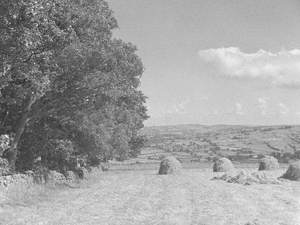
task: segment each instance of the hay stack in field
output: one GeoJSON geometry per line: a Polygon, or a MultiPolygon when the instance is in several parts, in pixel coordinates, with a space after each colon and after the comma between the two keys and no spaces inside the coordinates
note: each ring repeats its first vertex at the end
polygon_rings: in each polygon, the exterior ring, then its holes
{"type": "Polygon", "coordinates": [[[300,161],[296,161],[298,162],[293,162],[295,163],[290,164],[285,174],[283,174],[281,178],[297,181],[300,181],[300,161]]]}
{"type": "Polygon", "coordinates": [[[167,156],[169,157],[166,157],[161,161],[159,170],[158,174],[162,175],[165,174],[175,174],[180,173],[181,169],[182,169],[182,165],[181,164],[176,158],[172,156],[167,156]]]}
{"type": "Polygon", "coordinates": [[[260,160],[259,166],[258,170],[272,170],[277,169],[279,168],[279,164],[277,159],[271,156],[266,156],[260,160]]]}
{"type": "Polygon", "coordinates": [[[234,167],[232,163],[229,159],[225,158],[221,158],[219,159],[218,159],[214,162],[213,167],[213,172],[226,172],[234,170],[234,167]]]}
{"type": "Polygon", "coordinates": [[[265,172],[264,171],[260,171],[252,172],[244,170],[240,170],[242,171],[238,171],[235,173],[226,173],[221,176],[218,177],[214,177],[213,180],[223,180],[229,183],[233,183],[246,185],[257,184],[280,184],[280,181],[277,179],[271,176],[265,172]]]}

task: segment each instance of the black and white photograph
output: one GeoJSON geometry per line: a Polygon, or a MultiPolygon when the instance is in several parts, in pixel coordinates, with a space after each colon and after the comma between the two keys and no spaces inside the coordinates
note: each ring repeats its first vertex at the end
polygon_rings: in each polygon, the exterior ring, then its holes
{"type": "Polygon", "coordinates": [[[0,0],[0,225],[300,225],[300,0],[0,0]]]}

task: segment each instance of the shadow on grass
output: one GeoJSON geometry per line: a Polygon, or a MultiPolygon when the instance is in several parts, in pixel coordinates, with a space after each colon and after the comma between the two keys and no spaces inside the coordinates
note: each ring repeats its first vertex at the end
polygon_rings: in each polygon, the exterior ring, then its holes
{"type": "Polygon", "coordinates": [[[29,184],[31,185],[23,184],[19,184],[15,185],[11,185],[8,189],[4,191],[4,201],[0,202],[1,206],[5,206],[5,205],[13,207],[16,206],[26,206],[33,205],[40,202],[49,200],[53,195],[59,191],[68,188],[66,185],[56,185],[34,184],[29,184]]]}

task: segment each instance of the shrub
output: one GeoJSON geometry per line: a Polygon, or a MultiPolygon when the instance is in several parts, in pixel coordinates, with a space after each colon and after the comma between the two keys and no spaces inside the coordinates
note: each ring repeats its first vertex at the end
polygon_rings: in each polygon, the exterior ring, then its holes
{"type": "Polygon", "coordinates": [[[10,144],[10,137],[7,135],[0,135],[0,156],[2,156],[3,152],[9,148],[10,144]]]}
{"type": "Polygon", "coordinates": [[[96,167],[94,166],[98,167],[100,165],[101,161],[101,159],[95,155],[89,155],[87,159],[87,163],[89,166],[96,167]]]}
{"type": "Polygon", "coordinates": [[[78,175],[73,171],[66,171],[65,175],[67,182],[73,182],[77,181],[78,175]]]}
{"type": "Polygon", "coordinates": [[[3,158],[0,157],[0,176],[5,175],[9,173],[9,164],[7,160],[3,158]]]}
{"type": "Polygon", "coordinates": [[[74,147],[71,141],[67,140],[61,140],[53,139],[55,140],[50,140],[48,144],[46,146],[42,156],[42,164],[51,170],[55,170],[63,172],[68,170],[69,168],[74,166],[74,154],[75,152],[74,147]]]}
{"type": "Polygon", "coordinates": [[[49,184],[55,185],[58,184],[65,184],[67,180],[66,181],[66,177],[63,174],[58,172],[54,170],[50,170],[47,175],[47,180],[45,181],[49,184]]]}
{"type": "Polygon", "coordinates": [[[103,162],[105,163],[100,163],[100,168],[101,166],[102,171],[108,171],[109,169],[109,163],[103,162]]]}
{"type": "Polygon", "coordinates": [[[129,152],[130,157],[136,157],[140,154],[141,150],[141,149],[145,144],[147,140],[148,139],[144,136],[134,136],[134,138],[133,136],[129,142],[130,151],[129,152]]]}

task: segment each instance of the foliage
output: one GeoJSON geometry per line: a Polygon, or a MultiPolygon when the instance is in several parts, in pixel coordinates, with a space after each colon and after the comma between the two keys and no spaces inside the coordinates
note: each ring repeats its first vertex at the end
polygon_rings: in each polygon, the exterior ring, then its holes
{"type": "Polygon", "coordinates": [[[3,175],[4,175],[8,174],[9,170],[9,169],[8,161],[7,160],[0,157],[0,176],[3,175]]]}
{"type": "Polygon", "coordinates": [[[52,78],[56,76],[59,72],[59,68],[55,60],[60,51],[71,41],[72,28],[61,24],[67,20],[64,17],[64,9],[66,6],[64,1],[56,1],[44,0],[40,1],[30,0],[3,0],[0,5],[0,61],[1,59],[0,68],[0,122],[1,126],[0,133],[14,133],[14,138],[9,150],[4,155],[9,161],[13,169],[16,159],[18,145],[22,135],[26,127],[33,104],[45,94],[49,90],[52,78]]]}
{"type": "Polygon", "coordinates": [[[4,135],[0,135],[0,156],[1,156],[3,152],[9,148],[10,143],[10,139],[9,135],[3,134],[4,135]]]}
{"type": "Polygon", "coordinates": [[[142,147],[144,146],[147,141],[147,140],[146,136],[142,135],[138,135],[140,136],[136,136],[132,137],[130,141],[129,142],[129,146],[130,150],[129,155],[132,157],[136,157],[142,152],[140,152],[142,147]]]}
{"type": "Polygon", "coordinates": [[[68,140],[61,140],[53,139],[48,142],[43,150],[41,159],[43,164],[44,165],[51,170],[66,171],[71,168],[67,168],[72,166],[72,156],[74,152],[74,148],[72,142],[68,140]]]}
{"type": "Polygon", "coordinates": [[[136,54],[136,47],[130,43],[126,43],[112,38],[112,32],[117,26],[117,22],[107,4],[104,0],[92,0],[86,1],[72,0],[10,1],[6,0],[0,3],[0,10],[4,12],[1,16],[0,24],[1,30],[1,46],[5,46],[0,54],[2,64],[0,80],[0,133],[15,133],[12,150],[18,149],[17,162],[17,169],[22,170],[32,168],[37,157],[43,157],[42,161],[47,167],[63,169],[62,165],[67,164],[69,157],[87,157],[87,161],[93,163],[114,159],[123,160],[129,157],[136,156],[143,143],[142,139],[138,136],[138,132],[143,126],[143,121],[147,118],[146,109],[144,105],[146,98],[139,89],[140,79],[144,69],[141,60],[136,54]]]}

